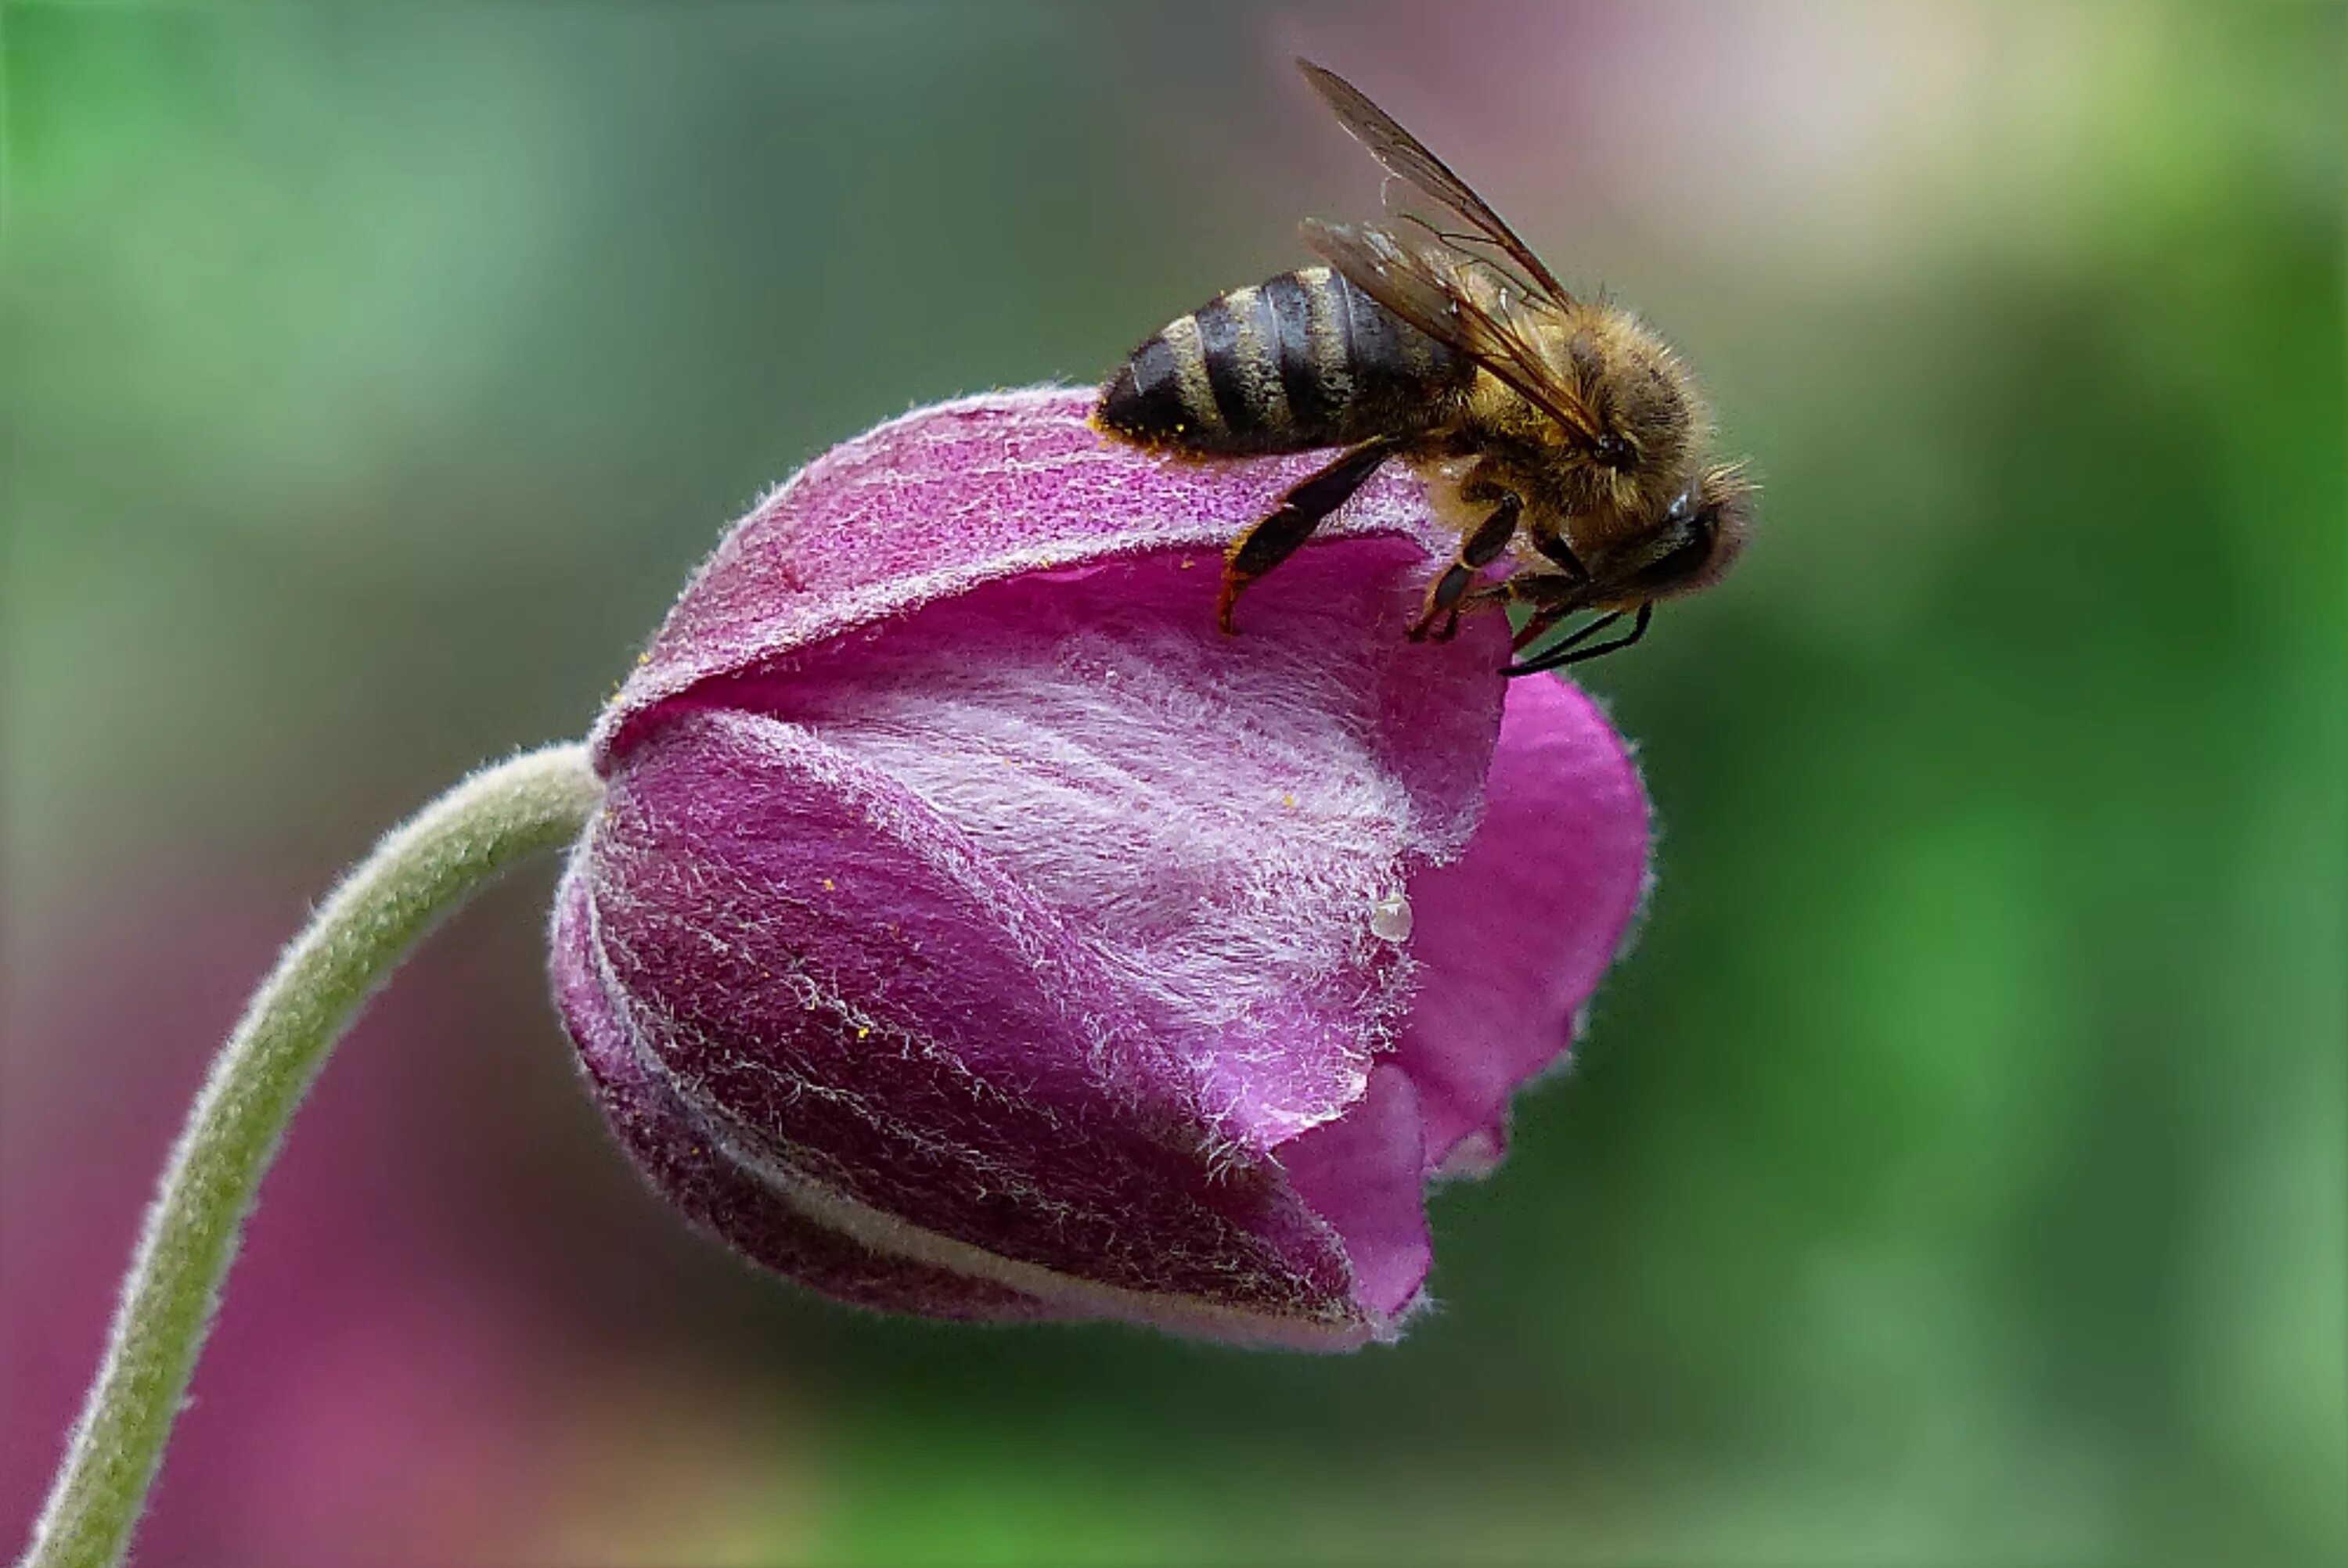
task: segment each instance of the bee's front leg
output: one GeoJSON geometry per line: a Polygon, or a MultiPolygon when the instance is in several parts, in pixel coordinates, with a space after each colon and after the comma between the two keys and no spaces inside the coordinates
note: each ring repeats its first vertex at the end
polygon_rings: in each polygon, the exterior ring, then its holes
{"type": "MultiPolygon", "coordinates": [[[[1630,647],[1642,640],[1653,619],[1653,605],[1652,600],[1640,603],[1630,632],[1595,646],[1588,646],[1590,638],[1620,621],[1624,611],[1610,610],[1537,655],[1505,668],[1503,675],[1517,677],[1544,672],[1600,657],[1630,647]]],[[[1514,643],[1519,651],[1528,644],[1537,624],[1544,631],[1567,611],[1560,610],[1546,621],[1538,614],[1514,643]]]]}
{"type": "Polygon", "coordinates": [[[1456,634],[1464,599],[1478,570],[1498,558],[1514,536],[1522,512],[1522,502],[1514,493],[1503,492],[1494,511],[1463,539],[1454,561],[1429,586],[1421,614],[1406,633],[1413,641],[1426,640],[1438,618],[1445,618],[1441,630],[1432,633],[1437,641],[1447,641],[1456,634]]]}

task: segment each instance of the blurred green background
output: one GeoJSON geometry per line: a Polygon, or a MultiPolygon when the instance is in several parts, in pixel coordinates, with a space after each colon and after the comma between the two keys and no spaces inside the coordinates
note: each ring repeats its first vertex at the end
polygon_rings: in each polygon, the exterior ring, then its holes
{"type": "Polygon", "coordinates": [[[1218,6],[440,6],[314,10],[15,5],[0,12],[5,72],[5,1127],[0,1150],[0,1527],[21,1531],[90,1368],[139,1210],[211,1044],[309,900],[385,825],[483,756],[580,731],[722,524],[808,455],[909,405],[990,385],[1094,378],[1171,313],[1300,260],[1295,217],[1366,211],[1378,181],[1288,72],[1299,51],[1348,72],[1454,160],[1576,282],[1606,282],[1682,343],[1765,481],[1766,535],[1728,585],[1588,676],[1640,744],[1664,830],[1651,922],[1601,997],[1577,1072],[1525,1100],[1507,1166],[1435,1198],[1440,1311],[1399,1348],[1331,1361],[1226,1352],[1108,1329],[973,1332],[870,1319],[798,1297],[685,1235],[604,1143],[541,990],[542,868],[442,936],[336,1058],[272,1182],[145,1537],[150,1563],[1505,1562],[1921,1564],[2333,1562],[2348,1545],[2348,925],[2343,925],[2343,11],[2317,5],[1218,6]]]}

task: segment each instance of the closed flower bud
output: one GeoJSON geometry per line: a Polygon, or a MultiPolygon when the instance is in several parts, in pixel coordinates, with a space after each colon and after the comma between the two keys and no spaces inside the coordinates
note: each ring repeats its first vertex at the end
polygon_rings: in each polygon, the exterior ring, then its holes
{"type": "Polygon", "coordinates": [[[1090,395],[1058,390],[990,395],[914,413],[824,456],[756,508],[695,577],[592,737],[606,802],[572,857],[556,906],[552,967],[561,1009],[610,1124],[654,1184],[700,1225],[760,1264],[832,1297],[892,1311],[976,1319],[1121,1319],[1225,1339],[1335,1349],[1392,1336],[1420,1296],[1431,1257],[1423,1196],[1430,1174],[1484,1169],[1498,1157],[1510,1091],[1560,1058],[1643,893],[1648,811],[1622,743],[1588,701],[1561,681],[1503,682],[1509,632],[1498,615],[1470,616],[1454,642],[1414,645],[1402,637],[1444,540],[1411,474],[1391,469],[1247,599],[1236,639],[1213,622],[1221,548],[1316,459],[1198,464],[1103,441],[1085,423],[1090,395]]]}

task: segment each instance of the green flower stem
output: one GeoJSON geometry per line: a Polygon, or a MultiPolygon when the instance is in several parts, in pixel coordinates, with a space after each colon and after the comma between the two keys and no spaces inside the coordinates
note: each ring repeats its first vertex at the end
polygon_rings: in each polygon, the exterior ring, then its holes
{"type": "Polygon", "coordinates": [[[575,839],[602,793],[580,744],[539,749],[474,774],[386,836],[316,912],[254,996],[219,1056],[196,1102],[151,1204],[110,1331],[109,1344],[23,1563],[26,1568],[102,1568],[120,1562],[142,1509],[261,1183],[294,1112],[333,1046],[365,1003],[441,917],[519,859],[575,839]]]}

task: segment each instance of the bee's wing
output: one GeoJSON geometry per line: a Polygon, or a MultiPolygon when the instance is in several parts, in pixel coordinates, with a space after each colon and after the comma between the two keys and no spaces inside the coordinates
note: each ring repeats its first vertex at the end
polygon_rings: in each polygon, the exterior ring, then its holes
{"type": "Polygon", "coordinates": [[[1295,62],[1309,83],[1325,101],[1345,128],[1390,171],[1457,212],[1509,256],[1539,289],[1559,306],[1572,303],[1570,294],[1491,207],[1425,146],[1344,78],[1307,60],[1295,62]]]}
{"type": "Polygon", "coordinates": [[[1562,426],[1595,442],[1601,428],[1577,391],[1563,380],[1505,314],[1487,308],[1470,287],[1457,251],[1414,242],[1379,226],[1332,224],[1308,218],[1301,227],[1304,242],[1353,284],[1405,322],[1483,366],[1553,417],[1562,426]]]}

